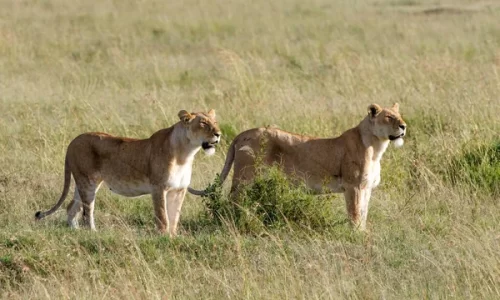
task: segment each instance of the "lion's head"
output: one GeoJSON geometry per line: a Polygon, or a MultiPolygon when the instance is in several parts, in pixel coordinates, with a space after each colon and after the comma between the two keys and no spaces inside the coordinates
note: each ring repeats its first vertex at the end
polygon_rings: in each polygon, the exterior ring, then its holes
{"type": "Polygon", "coordinates": [[[406,130],[407,126],[405,122],[402,118],[399,112],[399,104],[395,103],[392,107],[388,108],[383,108],[376,104],[372,104],[368,107],[368,111],[370,122],[372,125],[371,129],[373,134],[380,139],[393,141],[394,145],[398,147],[403,145],[403,138],[406,134],[406,130]]]}
{"type": "Polygon", "coordinates": [[[188,130],[187,136],[191,143],[193,143],[202,147],[206,154],[211,155],[215,153],[215,145],[219,143],[221,134],[221,132],[217,123],[215,111],[212,109],[207,113],[189,113],[182,109],[178,114],[181,121],[188,130]]]}

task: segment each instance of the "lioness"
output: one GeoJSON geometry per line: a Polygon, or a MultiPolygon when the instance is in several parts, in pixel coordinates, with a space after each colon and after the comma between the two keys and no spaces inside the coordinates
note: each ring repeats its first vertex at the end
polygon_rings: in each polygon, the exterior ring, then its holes
{"type": "Polygon", "coordinates": [[[152,195],[157,229],[162,233],[168,232],[170,236],[175,236],[181,208],[191,178],[192,166],[195,154],[202,148],[209,156],[215,152],[215,146],[220,140],[221,133],[216,121],[215,111],[211,110],[207,113],[189,113],[182,109],[178,114],[180,121],[168,128],[157,131],[149,138],[140,140],[129,138],[117,137],[104,133],[85,133],[75,138],[68,147],[65,160],[64,185],[62,194],[58,202],[48,211],[35,213],[36,219],[40,219],[55,212],[62,204],[67,196],[70,187],[71,175],[73,175],[76,185],[73,199],[67,209],[69,226],[76,228],[78,224],[74,217],[83,209],[83,223],[95,231],[94,217],[93,213],[95,196],[98,189],[104,181],[113,192],[124,196],[133,197],[148,194],[152,195]]]}
{"type": "MultiPolygon", "coordinates": [[[[406,124],[399,113],[399,106],[396,102],[391,108],[381,108],[378,104],[373,104],[368,107],[368,115],[355,127],[348,130],[338,137],[334,138],[319,138],[304,136],[287,132],[276,128],[259,128],[251,129],[240,134],[235,138],[229,148],[225,164],[220,176],[221,182],[225,181],[234,161],[234,172],[231,190],[232,195],[239,190],[242,184],[247,183],[253,179],[256,171],[255,164],[256,157],[262,158],[263,163],[270,165],[276,163],[282,167],[285,173],[303,179],[308,187],[319,193],[344,193],[348,215],[352,224],[360,230],[365,230],[368,207],[372,189],[380,184],[380,161],[390,142],[394,142],[396,146],[401,146],[406,132],[406,124]]],[[[206,191],[200,191],[189,188],[190,192],[196,195],[204,195],[206,191]]]]}

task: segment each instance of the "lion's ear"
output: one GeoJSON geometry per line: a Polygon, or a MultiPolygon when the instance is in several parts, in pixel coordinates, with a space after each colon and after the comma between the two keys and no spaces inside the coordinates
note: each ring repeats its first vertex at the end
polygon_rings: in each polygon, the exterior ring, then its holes
{"type": "Polygon", "coordinates": [[[394,103],[392,107],[392,110],[396,111],[394,112],[399,112],[399,104],[398,103],[394,103]]]}
{"type": "Polygon", "coordinates": [[[195,116],[189,113],[185,110],[181,110],[180,112],[179,110],[178,116],[181,121],[185,123],[187,123],[193,119],[194,117],[195,116]]]}
{"type": "Polygon", "coordinates": [[[377,104],[371,104],[368,108],[368,112],[370,115],[370,116],[374,117],[379,114],[382,110],[382,108],[377,104]]]}
{"type": "Polygon", "coordinates": [[[210,109],[207,114],[210,118],[216,118],[216,114],[214,109],[210,109]]]}

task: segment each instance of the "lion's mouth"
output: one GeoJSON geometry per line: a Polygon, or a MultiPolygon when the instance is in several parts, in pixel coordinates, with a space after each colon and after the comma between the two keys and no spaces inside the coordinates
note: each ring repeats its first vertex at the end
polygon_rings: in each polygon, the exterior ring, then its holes
{"type": "Polygon", "coordinates": [[[399,138],[402,138],[405,134],[403,133],[397,136],[391,135],[389,135],[389,140],[393,141],[399,138]]]}
{"type": "Polygon", "coordinates": [[[212,149],[210,148],[215,148],[215,143],[203,142],[202,144],[202,148],[205,150],[212,149]]]}

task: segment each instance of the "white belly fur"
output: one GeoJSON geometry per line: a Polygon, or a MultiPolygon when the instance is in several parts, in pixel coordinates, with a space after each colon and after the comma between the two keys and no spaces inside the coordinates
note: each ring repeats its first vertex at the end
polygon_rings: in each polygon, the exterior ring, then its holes
{"type": "Polygon", "coordinates": [[[170,174],[167,182],[167,186],[170,188],[177,189],[183,189],[188,187],[190,183],[192,171],[192,164],[188,162],[183,165],[177,165],[173,166],[170,170],[170,174]]]}
{"type": "MultiPolygon", "coordinates": [[[[131,182],[117,180],[113,180],[108,178],[109,179],[104,179],[104,181],[111,191],[117,194],[128,197],[135,197],[151,193],[152,189],[149,180],[145,179],[142,181],[129,181],[131,182]]],[[[187,163],[183,165],[176,165],[171,167],[169,176],[167,182],[167,188],[176,189],[183,189],[188,187],[190,183],[192,171],[192,163],[187,163]]]]}
{"type": "Polygon", "coordinates": [[[106,185],[110,188],[111,191],[120,195],[128,197],[135,197],[151,193],[151,186],[149,181],[144,182],[134,181],[135,182],[115,181],[105,180],[106,185]]]}

